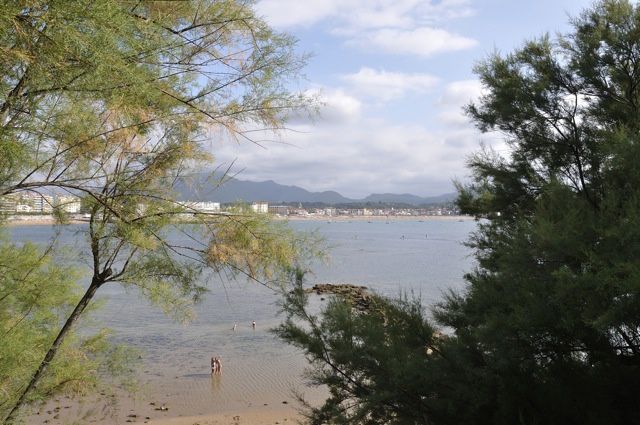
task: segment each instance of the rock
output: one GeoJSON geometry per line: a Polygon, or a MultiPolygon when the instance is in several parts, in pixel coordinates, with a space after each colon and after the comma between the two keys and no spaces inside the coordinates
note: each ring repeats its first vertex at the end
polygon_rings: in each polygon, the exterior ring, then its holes
{"type": "MultiPolygon", "coordinates": [[[[349,284],[317,283],[313,287],[305,289],[305,293],[314,293],[318,295],[322,295],[329,294],[336,295],[349,302],[356,309],[363,312],[371,309],[372,298],[366,286],[349,284]]],[[[321,297],[320,300],[324,301],[325,297],[321,297]]]]}

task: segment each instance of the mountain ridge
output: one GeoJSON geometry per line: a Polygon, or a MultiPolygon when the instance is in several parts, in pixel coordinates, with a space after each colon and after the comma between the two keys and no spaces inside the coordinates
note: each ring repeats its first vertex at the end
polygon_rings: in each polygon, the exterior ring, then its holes
{"type": "Polygon", "coordinates": [[[224,183],[220,185],[220,178],[206,174],[198,174],[189,179],[183,178],[178,180],[174,187],[181,200],[204,201],[212,201],[224,203],[265,201],[271,203],[290,203],[294,202],[307,203],[320,203],[332,205],[343,204],[387,203],[412,205],[413,206],[452,202],[456,198],[456,193],[449,193],[428,197],[422,197],[407,193],[400,194],[388,193],[373,193],[362,199],[348,198],[335,191],[312,192],[298,186],[280,184],[272,180],[258,182],[238,179],[234,177],[224,179],[224,183]]]}

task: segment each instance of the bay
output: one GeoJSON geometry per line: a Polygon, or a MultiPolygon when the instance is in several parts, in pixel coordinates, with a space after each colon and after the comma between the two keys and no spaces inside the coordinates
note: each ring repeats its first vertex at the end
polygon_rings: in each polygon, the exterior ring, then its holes
{"type": "MultiPolygon", "coordinates": [[[[104,326],[114,330],[114,342],[127,344],[140,350],[143,358],[138,374],[144,384],[143,399],[172,404],[172,414],[206,414],[291,400],[293,392],[302,393],[311,401],[320,400],[324,394],[322,389],[308,388],[302,376],[307,363],[301,353],[274,337],[268,330],[280,322],[277,305],[280,295],[252,282],[214,278],[208,283],[210,291],[201,304],[197,305],[195,319],[186,325],[176,323],[134,291],[114,284],[101,288],[98,297],[105,305],[92,316],[92,326],[104,326]],[[209,358],[215,355],[223,358],[223,377],[211,378],[209,374],[209,358]],[[250,325],[256,320],[256,330],[250,325]]],[[[370,221],[291,221],[290,226],[299,231],[317,231],[331,249],[328,263],[315,263],[307,277],[306,285],[317,283],[348,283],[366,286],[386,296],[397,296],[403,293],[419,296],[426,307],[441,299],[443,292],[449,289],[460,290],[464,288],[463,274],[474,266],[471,253],[463,244],[476,225],[473,220],[430,219],[424,220],[370,221]]],[[[51,226],[10,226],[9,231],[13,240],[46,243],[54,235],[51,226]]],[[[84,245],[83,225],[70,225],[62,228],[58,238],[59,245],[73,250],[84,245]]],[[[78,261],[85,261],[80,248],[77,255],[78,261]]]]}

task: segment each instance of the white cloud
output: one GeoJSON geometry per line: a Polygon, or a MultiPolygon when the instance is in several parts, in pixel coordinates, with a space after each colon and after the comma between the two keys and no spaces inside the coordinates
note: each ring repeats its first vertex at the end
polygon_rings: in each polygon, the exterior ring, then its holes
{"type": "Polygon", "coordinates": [[[393,124],[386,120],[368,118],[362,115],[353,115],[350,122],[319,120],[314,126],[302,125],[294,126],[293,131],[283,133],[281,143],[261,143],[267,149],[260,149],[250,144],[227,143],[216,147],[215,154],[219,161],[228,165],[235,160],[234,169],[244,171],[238,178],[257,181],[272,179],[282,184],[294,184],[313,191],[336,190],[346,196],[358,198],[376,192],[413,193],[419,195],[436,195],[453,190],[452,179],[467,174],[464,162],[467,155],[477,149],[477,131],[468,127],[434,131],[424,125],[412,124],[393,124]]]}
{"type": "Polygon", "coordinates": [[[362,105],[360,101],[356,98],[347,94],[341,90],[337,89],[332,90],[324,90],[319,92],[319,99],[323,104],[320,111],[320,119],[325,121],[338,122],[350,122],[356,119],[360,116],[362,105]]]}
{"type": "Polygon", "coordinates": [[[439,102],[440,104],[447,105],[464,105],[479,98],[481,96],[483,89],[481,82],[478,80],[462,80],[449,83],[445,88],[444,93],[439,102]]]}
{"type": "Polygon", "coordinates": [[[341,89],[317,87],[306,91],[304,95],[318,104],[318,114],[310,116],[306,114],[302,115],[294,115],[288,118],[288,125],[311,125],[317,122],[323,123],[325,125],[333,123],[347,123],[355,121],[360,117],[362,110],[362,104],[360,100],[341,89]]]}
{"type": "Polygon", "coordinates": [[[387,53],[398,54],[407,54],[424,56],[426,57],[445,52],[464,50],[475,46],[478,43],[473,39],[469,38],[441,29],[426,27],[421,27],[410,30],[392,29],[388,28],[374,31],[363,35],[351,40],[350,43],[365,46],[370,46],[381,49],[387,53]]]}
{"type": "Polygon", "coordinates": [[[325,20],[331,20],[333,25],[338,28],[343,27],[347,29],[367,29],[387,27],[398,27],[407,28],[470,16],[474,14],[474,9],[470,6],[471,0],[304,0],[262,0],[257,3],[256,8],[259,14],[266,17],[271,24],[283,28],[312,25],[325,20]]]}
{"type": "Polygon", "coordinates": [[[265,16],[270,23],[277,27],[287,27],[311,25],[316,23],[335,14],[339,8],[340,1],[330,0],[307,0],[303,1],[297,0],[262,0],[257,4],[256,8],[259,15],[265,16]]]}
{"type": "Polygon", "coordinates": [[[345,38],[348,44],[367,47],[383,48],[386,52],[428,56],[439,53],[470,48],[476,44],[475,40],[436,27],[449,20],[471,16],[474,12],[470,5],[470,0],[305,0],[262,0],[256,6],[258,13],[266,17],[269,22],[276,27],[285,28],[300,26],[309,26],[323,22],[328,22],[330,33],[345,38]]]}
{"type": "Polygon", "coordinates": [[[438,115],[440,122],[446,125],[455,126],[471,126],[470,119],[464,114],[463,109],[468,104],[477,100],[482,94],[483,89],[479,80],[461,80],[449,83],[445,87],[442,95],[437,102],[440,111],[438,115]]]}
{"type": "Polygon", "coordinates": [[[439,79],[429,74],[392,72],[363,67],[356,73],[341,76],[341,79],[349,83],[357,93],[367,96],[383,100],[389,100],[401,97],[410,91],[414,93],[423,93],[427,92],[436,86],[439,79]]]}

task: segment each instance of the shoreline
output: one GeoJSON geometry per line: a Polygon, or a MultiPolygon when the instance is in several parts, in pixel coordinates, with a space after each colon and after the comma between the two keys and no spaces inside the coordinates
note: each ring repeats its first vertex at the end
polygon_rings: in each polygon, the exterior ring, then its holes
{"type": "Polygon", "coordinates": [[[204,415],[152,419],[147,421],[148,425],[250,425],[279,424],[283,425],[290,424],[296,424],[304,418],[294,407],[275,409],[271,408],[260,408],[204,415]]]}
{"type": "MultiPolygon", "coordinates": [[[[373,222],[420,221],[473,221],[475,217],[463,215],[444,215],[440,216],[434,215],[406,216],[308,216],[281,216],[275,215],[271,217],[278,221],[286,221],[335,222],[349,222],[353,221],[364,222],[373,222]]],[[[48,225],[52,226],[55,225],[70,225],[85,224],[89,222],[85,220],[72,219],[65,223],[59,223],[51,216],[26,216],[30,218],[8,218],[3,224],[9,227],[48,225]]]]}
{"type": "Polygon", "coordinates": [[[293,221],[315,221],[338,222],[362,221],[366,222],[395,221],[473,221],[475,217],[463,215],[423,215],[405,216],[401,215],[391,216],[311,216],[293,216],[274,216],[274,219],[278,220],[293,221]]]}

